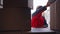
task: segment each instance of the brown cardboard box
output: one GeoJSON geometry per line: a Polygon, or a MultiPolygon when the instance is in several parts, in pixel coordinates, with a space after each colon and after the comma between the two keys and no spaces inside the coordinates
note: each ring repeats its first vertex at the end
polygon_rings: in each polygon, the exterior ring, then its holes
{"type": "Polygon", "coordinates": [[[30,9],[26,8],[5,8],[4,13],[2,26],[2,30],[22,30],[26,31],[30,30],[31,26],[30,27],[31,23],[30,25],[31,20],[30,17],[31,19],[30,13],[30,9]]]}

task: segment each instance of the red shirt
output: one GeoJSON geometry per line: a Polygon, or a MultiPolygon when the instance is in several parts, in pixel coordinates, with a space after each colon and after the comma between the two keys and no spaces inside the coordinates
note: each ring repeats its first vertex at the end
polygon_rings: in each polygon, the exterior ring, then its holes
{"type": "Polygon", "coordinates": [[[42,17],[42,13],[43,11],[40,12],[40,13],[32,17],[31,23],[31,27],[39,28],[43,27],[44,23],[44,18],[42,17]]]}

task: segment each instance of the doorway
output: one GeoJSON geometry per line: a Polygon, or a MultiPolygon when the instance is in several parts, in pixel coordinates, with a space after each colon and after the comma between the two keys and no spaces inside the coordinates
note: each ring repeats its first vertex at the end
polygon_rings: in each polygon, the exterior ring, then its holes
{"type": "MultiPolygon", "coordinates": [[[[44,11],[42,15],[44,16],[47,22],[48,26],[47,28],[32,28],[31,26],[31,31],[34,32],[39,32],[45,30],[45,33],[47,29],[47,33],[50,29],[50,8],[49,6],[45,12],[44,11]]],[[[48,0],[33,0],[33,9],[31,11],[31,18],[32,20],[32,15],[36,10],[37,6],[45,6],[47,4],[48,0]]]]}

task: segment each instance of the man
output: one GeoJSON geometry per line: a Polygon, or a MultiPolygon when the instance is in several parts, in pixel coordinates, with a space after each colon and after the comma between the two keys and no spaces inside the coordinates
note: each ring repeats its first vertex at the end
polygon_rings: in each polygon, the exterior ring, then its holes
{"type": "Polygon", "coordinates": [[[48,27],[48,26],[44,17],[43,18],[42,13],[46,10],[47,10],[48,5],[49,6],[54,2],[56,1],[54,0],[52,1],[50,0],[49,1],[46,5],[47,6],[38,6],[35,13],[32,14],[32,16],[31,27],[39,28],[44,27],[48,27]],[[45,26],[46,24],[47,26],[45,26]]]}
{"type": "Polygon", "coordinates": [[[34,27],[38,28],[45,27],[44,25],[44,21],[46,23],[45,19],[46,18],[42,17],[42,13],[47,9],[45,5],[44,7],[42,6],[38,6],[35,13],[32,14],[32,19],[31,26],[34,27]]]}

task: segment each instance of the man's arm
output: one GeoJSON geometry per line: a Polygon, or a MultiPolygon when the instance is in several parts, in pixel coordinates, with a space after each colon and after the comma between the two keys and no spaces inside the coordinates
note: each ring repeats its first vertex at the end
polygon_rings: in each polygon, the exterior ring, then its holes
{"type": "Polygon", "coordinates": [[[56,0],[48,0],[47,5],[46,3],[46,7],[47,7],[54,3],[56,0]]]}
{"type": "Polygon", "coordinates": [[[37,9],[32,15],[32,17],[40,13],[41,12],[46,10],[47,9],[46,6],[39,6],[41,7],[37,9]]]}

